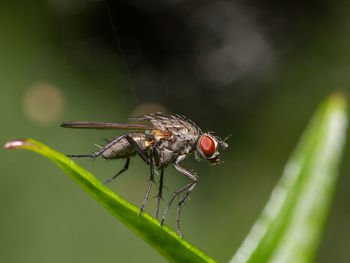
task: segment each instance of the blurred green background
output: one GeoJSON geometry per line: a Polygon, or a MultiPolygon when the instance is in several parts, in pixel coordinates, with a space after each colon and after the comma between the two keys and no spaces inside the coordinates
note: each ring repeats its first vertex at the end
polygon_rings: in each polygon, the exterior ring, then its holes
{"type": "MultiPolygon", "coordinates": [[[[222,155],[223,165],[212,167],[203,162],[197,163],[191,156],[183,165],[198,172],[201,180],[182,211],[181,226],[186,239],[220,262],[227,262],[239,246],[260,213],[283,169],[285,163],[318,103],[332,91],[340,90],[347,91],[350,87],[350,5],[348,1],[308,1],[302,4],[291,1],[199,1],[112,1],[107,6],[105,1],[41,1],[33,2],[19,1],[2,1],[0,5],[0,41],[1,143],[14,139],[29,137],[39,140],[56,150],[69,154],[87,154],[97,149],[94,143],[103,144],[105,138],[112,138],[121,133],[114,131],[69,130],[58,127],[62,121],[78,120],[127,122],[129,117],[159,110],[183,114],[192,119],[204,130],[214,131],[223,138],[230,134],[229,147],[222,155]]],[[[76,185],[51,162],[34,154],[22,151],[1,151],[0,202],[1,206],[0,227],[0,262],[165,262],[162,257],[106,211],[76,185]]],[[[316,262],[347,262],[350,249],[350,208],[349,149],[346,149],[334,202],[316,262]]],[[[140,205],[147,189],[148,169],[138,158],[134,158],[128,171],[108,186],[135,205],[140,205]]],[[[79,164],[102,180],[107,179],[124,166],[124,161],[78,160],[79,164]]],[[[170,167],[166,171],[166,202],[172,192],[186,183],[186,179],[170,167]]],[[[173,206],[165,223],[175,229],[175,210],[173,206]]],[[[151,199],[145,210],[153,215],[156,201],[151,199]]],[[[157,195],[155,186],[152,195],[157,195]]]]}

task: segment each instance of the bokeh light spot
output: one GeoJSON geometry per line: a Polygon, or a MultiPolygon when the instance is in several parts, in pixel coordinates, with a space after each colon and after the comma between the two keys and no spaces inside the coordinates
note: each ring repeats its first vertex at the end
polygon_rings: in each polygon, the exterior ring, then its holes
{"type": "Polygon", "coordinates": [[[42,124],[48,124],[56,122],[63,111],[64,102],[64,98],[61,92],[54,84],[50,83],[40,82],[36,82],[27,89],[24,95],[23,106],[24,112],[28,118],[32,121],[42,124]]]}

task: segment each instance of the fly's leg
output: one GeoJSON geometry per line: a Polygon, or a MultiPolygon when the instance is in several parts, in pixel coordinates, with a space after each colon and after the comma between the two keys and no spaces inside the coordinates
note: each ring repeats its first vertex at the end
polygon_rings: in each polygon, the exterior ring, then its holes
{"type": "Polygon", "coordinates": [[[188,189],[188,190],[181,200],[180,200],[178,204],[177,220],[177,230],[178,234],[182,237],[183,236],[180,230],[179,223],[179,218],[181,210],[182,205],[185,200],[189,195],[191,193],[197,182],[197,177],[193,174],[185,169],[178,164],[185,159],[186,155],[181,155],[174,161],[173,165],[176,170],[188,177],[192,180],[192,182],[181,188],[173,193],[173,195],[168,204],[163,214],[162,220],[160,225],[163,225],[165,218],[172,203],[176,197],[177,196],[188,189]]]}
{"type": "Polygon", "coordinates": [[[122,139],[127,137],[125,136],[127,136],[132,140],[133,140],[130,136],[126,135],[123,135],[116,138],[109,143],[105,146],[103,147],[97,152],[87,155],[67,155],[67,157],[74,158],[91,158],[89,159],[95,158],[99,156],[105,151],[114,145],[122,139]]]}
{"type": "Polygon", "coordinates": [[[176,221],[176,225],[178,234],[182,237],[183,237],[183,235],[180,229],[179,222],[180,214],[182,206],[182,205],[186,199],[192,191],[196,185],[196,182],[193,182],[192,186],[189,189],[180,201],[179,200],[178,207],[176,221]]]}
{"type": "Polygon", "coordinates": [[[163,225],[165,218],[172,203],[177,195],[178,195],[190,187],[195,183],[193,182],[185,186],[174,192],[172,197],[169,202],[163,214],[161,222],[161,225],[163,225]]]}
{"type": "Polygon", "coordinates": [[[150,165],[150,159],[147,154],[147,153],[143,151],[134,139],[127,134],[123,135],[123,136],[126,140],[127,138],[127,140],[134,148],[138,154],[146,163],[146,164],[150,165]]]}
{"type": "Polygon", "coordinates": [[[123,169],[119,171],[119,172],[109,179],[102,183],[105,184],[106,184],[118,177],[119,175],[127,170],[129,166],[130,160],[130,158],[127,158],[127,160],[125,164],[123,169]]]}
{"type": "MultiPolygon", "coordinates": [[[[148,164],[150,164],[149,158],[147,154],[148,153],[143,152],[142,150],[135,140],[127,134],[120,136],[107,145],[101,149],[98,153],[102,153],[106,150],[111,147],[120,140],[125,138],[134,148],[143,160],[148,164]]],[[[123,169],[121,170],[115,175],[111,178],[102,183],[105,184],[111,181],[117,177],[122,173],[128,169],[130,161],[130,158],[128,158],[125,164],[123,169]]],[[[152,175],[151,178],[153,177],[152,175]]]]}
{"type": "Polygon", "coordinates": [[[150,180],[148,188],[144,199],[142,205],[140,209],[139,215],[141,215],[143,211],[145,205],[148,199],[151,188],[154,181],[154,164],[153,149],[151,149],[150,154],[149,162],[150,168],[150,180]]]}
{"type": "Polygon", "coordinates": [[[127,134],[120,136],[113,140],[105,146],[103,147],[98,151],[94,153],[86,155],[67,155],[67,157],[76,158],[91,158],[89,159],[95,158],[99,156],[108,149],[120,141],[120,140],[125,139],[132,145],[140,157],[148,164],[149,164],[149,158],[147,154],[143,151],[142,150],[135,140],[127,134]]]}
{"type": "Polygon", "coordinates": [[[163,179],[164,169],[162,169],[161,172],[160,177],[160,181],[158,195],[157,206],[155,214],[155,218],[158,219],[159,208],[161,199],[162,197],[163,183],[163,179]]]}
{"type": "Polygon", "coordinates": [[[87,158],[92,159],[97,157],[103,153],[104,152],[99,151],[88,155],[66,155],[67,157],[72,158],[87,158]]]}
{"type": "MultiPolygon", "coordinates": [[[[142,151],[142,150],[135,140],[127,134],[126,134],[116,138],[109,143],[105,146],[100,149],[99,151],[89,155],[67,155],[67,157],[78,158],[90,158],[90,159],[98,157],[111,147],[113,146],[120,141],[120,140],[125,139],[132,145],[141,158],[148,164],[150,164],[149,158],[146,152],[142,151]]],[[[117,177],[122,173],[127,170],[129,166],[130,158],[128,158],[124,166],[124,168],[111,178],[102,183],[106,184],[111,181],[117,177]]]]}
{"type": "Polygon", "coordinates": [[[143,151],[134,139],[127,134],[126,133],[125,137],[128,141],[134,148],[138,154],[150,167],[150,180],[148,188],[144,199],[142,205],[140,209],[139,215],[141,215],[143,211],[145,205],[148,199],[151,188],[154,181],[154,161],[153,150],[154,149],[150,148],[150,157],[148,157],[147,153],[143,151]]]}

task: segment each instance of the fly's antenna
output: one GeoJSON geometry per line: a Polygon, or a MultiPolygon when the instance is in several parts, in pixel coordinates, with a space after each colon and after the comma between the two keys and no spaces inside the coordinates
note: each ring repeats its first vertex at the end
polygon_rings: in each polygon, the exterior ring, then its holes
{"type": "Polygon", "coordinates": [[[228,147],[228,143],[225,142],[233,135],[230,134],[224,138],[225,139],[219,142],[219,143],[222,149],[226,149],[228,147]]]}
{"type": "Polygon", "coordinates": [[[213,134],[215,132],[207,132],[210,134],[214,136],[217,140],[219,145],[220,145],[221,149],[226,149],[228,147],[228,143],[225,142],[232,136],[231,134],[227,136],[222,140],[221,139],[221,138],[213,134]]]}
{"type": "Polygon", "coordinates": [[[116,24],[112,14],[110,6],[108,2],[108,0],[104,0],[105,5],[108,16],[112,29],[115,43],[120,51],[121,56],[122,66],[124,69],[126,76],[127,80],[129,84],[130,89],[135,96],[136,94],[133,87],[132,82],[130,70],[128,66],[125,54],[125,52],[121,43],[121,41],[117,32],[116,24]]]}
{"type": "Polygon", "coordinates": [[[233,136],[230,134],[224,138],[223,142],[225,142],[231,137],[233,136]]]}

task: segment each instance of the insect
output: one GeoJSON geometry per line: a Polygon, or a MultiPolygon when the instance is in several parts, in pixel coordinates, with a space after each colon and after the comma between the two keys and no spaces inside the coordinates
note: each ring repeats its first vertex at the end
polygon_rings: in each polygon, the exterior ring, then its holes
{"type": "Polygon", "coordinates": [[[179,172],[189,178],[191,182],[174,192],[163,213],[160,225],[163,225],[166,216],[171,205],[176,197],[185,192],[178,203],[176,222],[177,232],[182,238],[182,235],[179,224],[180,213],[183,204],[197,184],[198,178],[195,174],[183,168],[180,164],[189,154],[194,153],[196,158],[208,160],[212,164],[216,164],[221,163],[219,152],[219,148],[224,149],[228,147],[227,143],[211,133],[203,133],[199,127],[192,121],[185,117],[180,115],[170,115],[160,113],[150,114],[140,118],[133,118],[138,120],[147,121],[150,125],[132,124],[123,124],[103,122],[64,122],[60,127],[69,128],[98,129],[122,129],[131,131],[112,140],[98,151],[88,155],[68,155],[68,157],[83,158],[95,158],[99,156],[108,159],[126,159],[124,167],[112,177],[103,183],[105,184],[111,181],[128,169],[131,156],[139,155],[150,168],[150,179],[147,191],[138,215],[141,215],[149,196],[154,179],[155,167],[160,170],[160,179],[157,204],[155,216],[158,220],[159,207],[162,196],[164,169],[170,164],[179,172]]]}

